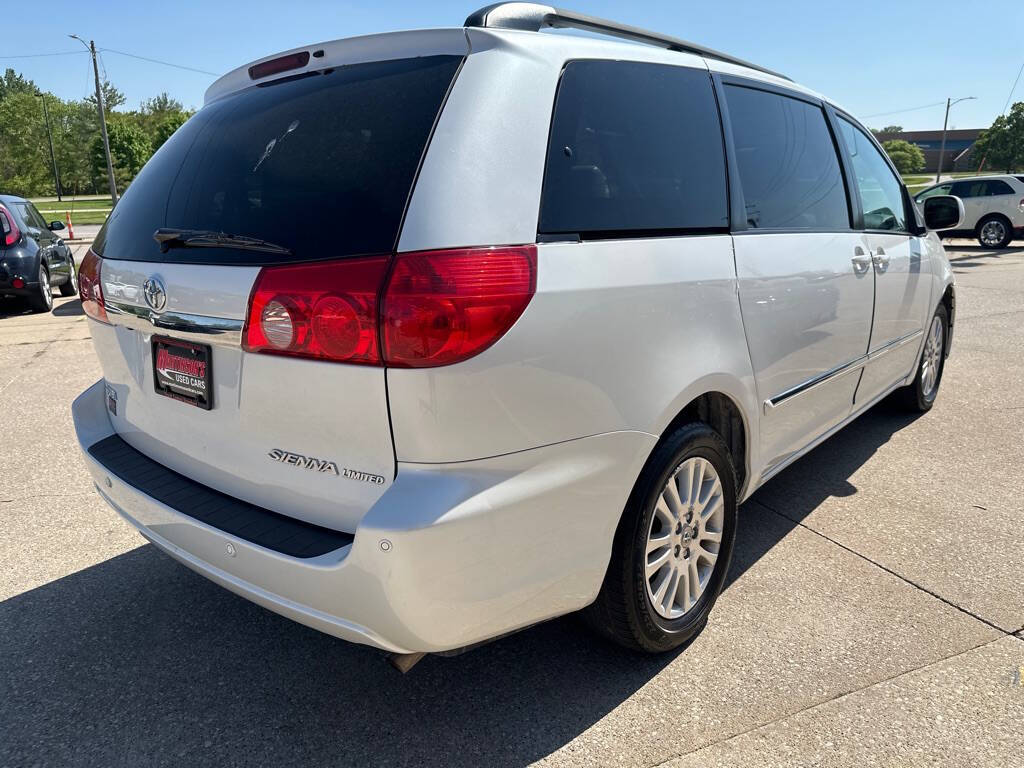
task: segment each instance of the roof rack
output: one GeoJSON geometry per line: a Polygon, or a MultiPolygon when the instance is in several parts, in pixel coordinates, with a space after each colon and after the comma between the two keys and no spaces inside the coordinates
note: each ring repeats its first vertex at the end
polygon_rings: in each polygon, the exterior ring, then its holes
{"type": "Polygon", "coordinates": [[[496,28],[538,31],[545,27],[578,29],[677,51],[686,52],[749,68],[788,80],[786,76],[779,73],[712,49],[677,38],[599,18],[541,4],[524,2],[506,2],[489,5],[474,12],[467,17],[464,26],[470,27],[496,28]]]}

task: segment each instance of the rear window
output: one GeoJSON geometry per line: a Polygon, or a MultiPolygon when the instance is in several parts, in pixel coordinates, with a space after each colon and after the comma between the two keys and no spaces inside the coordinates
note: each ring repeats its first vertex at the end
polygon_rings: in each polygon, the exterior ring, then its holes
{"type": "Polygon", "coordinates": [[[407,199],[437,115],[462,58],[448,55],[345,65],[251,87],[206,105],[163,145],[126,190],[93,247],[107,259],[243,264],[325,259],[393,251],[407,199]],[[266,240],[292,250],[291,255],[218,248],[174,248],[162,255],[152,234],[161,227],[216,231],[266,240]]]}
{"type": "Polygon", "coordinates": [[[657,64],[589,60],[569,62],[562,75],[552,122],[543,189],[539,228],[541,233],[573,233],[585,238],[670,233],[682,231],[727,230],[728,214],[723,140],[716,103],[707,71],[657,64]]]}

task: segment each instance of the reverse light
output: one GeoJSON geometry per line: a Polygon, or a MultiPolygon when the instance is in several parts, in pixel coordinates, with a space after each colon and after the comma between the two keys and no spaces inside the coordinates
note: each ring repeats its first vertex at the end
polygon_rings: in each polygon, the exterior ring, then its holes
{"type": "Polygon", "coordinates": [[[306,264],[264,267],[257,278],[249,304],[242,345],[245,351],[286,355],[357,364],[413,368],[442,366],[459,362],[482,352],[502,337],[521,316],[536,289],[536,246],[527,245],[418,252],[306,264]]]}
{"type": "Polygon", "coordinates": [[[0,241],[4,247],[12,246],[19,241],[21,234],[15,219],[11,213],[4,205],[0,204],[0,234],[2,234],[0,241]]]}
{"type": "Polygon", "coordinates": [[[78,270],[78,286],[83,310],[85,314],[93,319],[104,323],[108,323],[101,283],[101,271],[102,259],[89,248],[78,270]]]}
{"type": "Polygon", "coordinates": [[[387,255],[330,262],[266,267],[259,274],[251,297],[243,339],[243,347],[246,351],[288,355],[362,364],[380,365],[377,323],[378,311],[378,295],[390,262],[387,255]]]}

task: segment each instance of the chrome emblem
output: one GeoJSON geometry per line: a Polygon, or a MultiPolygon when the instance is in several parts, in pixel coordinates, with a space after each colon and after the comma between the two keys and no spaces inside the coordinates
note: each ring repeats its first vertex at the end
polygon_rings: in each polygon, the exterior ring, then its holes
{"type": "Polygon", "coordinates": [[[144,282],[143,287],[143,292],[146,303],[154,311],[159,312],[163,310],[166,305],[167,298],[165,289],[159,278],[155,277],[151,277],[144,282]]]}

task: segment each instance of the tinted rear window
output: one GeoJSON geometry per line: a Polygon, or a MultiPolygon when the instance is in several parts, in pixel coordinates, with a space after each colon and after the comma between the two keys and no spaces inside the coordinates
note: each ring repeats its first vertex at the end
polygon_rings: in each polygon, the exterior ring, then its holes
{"type": "Polygon", "coordinates": [[[407,198],[434,122],[460,62],[459,56],[433,56],[342,66],[245,89],[205,106],[163,145],[128,188],[94,245],[104,257],[130,260],[198,262],[232,264],[321,259],[390,252],[394,248],[407,198]],[[292,256],[217,248],[176,248],[162,255],[152,233],[162,227],[209,230],[264,239],[292,250],[292,256]]]}
{"type": "Polygon", "coordinates": [[[575,233],[585,237],[728,228],[728,215],[723,141],[717,108],[708,72],[666,65],[589,60],[569,62],[562,75],[550,134],[539,227],[541,233],[575,233]]]}
{"type": "Polygon", "coordinates": [[[728,84],[725,89],[747,217],[747,226],[753,228],[826,230],[846,230],[851,226],[847,197],[836,149],[821,107],[796,99],[770,92],[728,84]]]}

